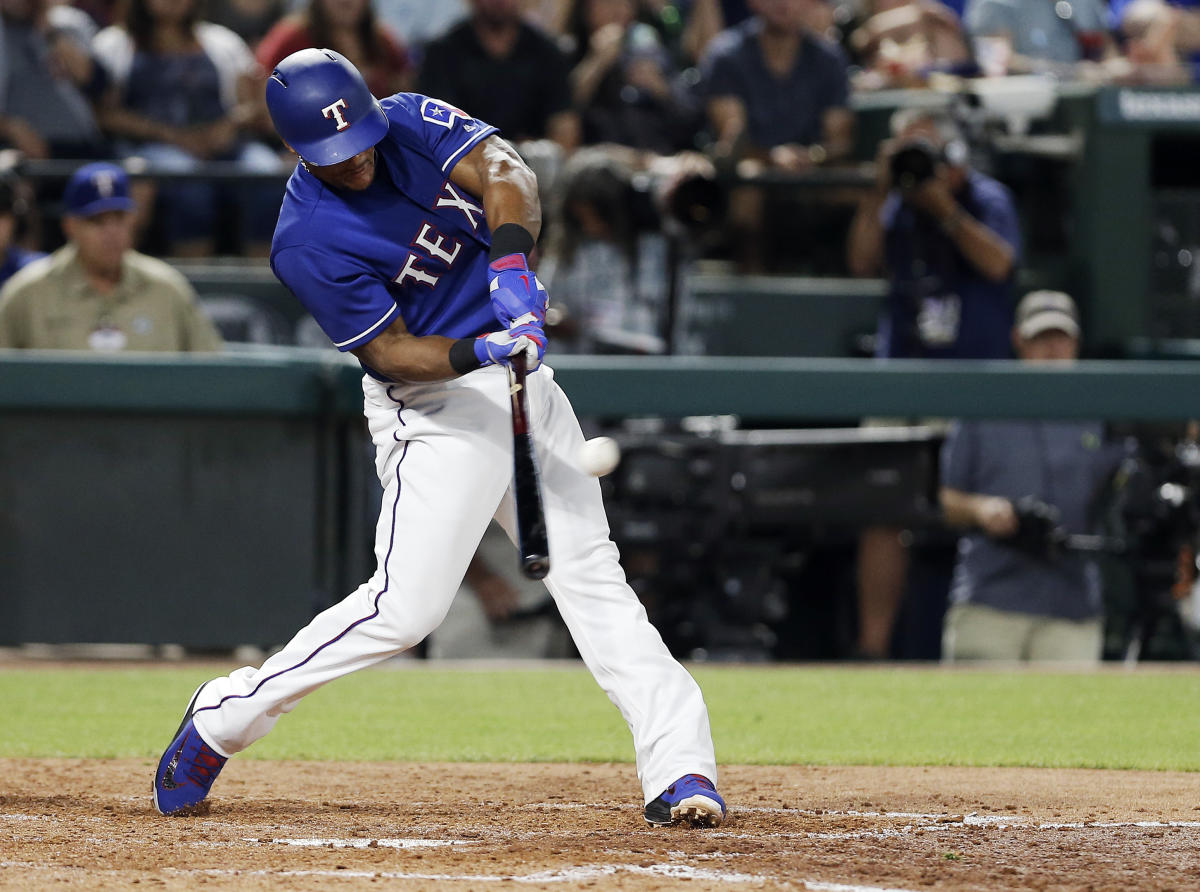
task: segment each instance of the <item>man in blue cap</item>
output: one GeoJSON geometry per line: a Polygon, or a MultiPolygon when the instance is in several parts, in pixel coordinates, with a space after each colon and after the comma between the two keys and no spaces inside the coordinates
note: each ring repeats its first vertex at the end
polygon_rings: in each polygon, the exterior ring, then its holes
{"type": "Polygon", "coordinates": [[[0,291],[0,347],[113,351],[218,351],[223,344],[212,322],[199,310],[194,289],[180,273],[164,262],[132,250],[134,205],[126,172],[115,164],[99,162],[82,166],[68,181],[63,197],[63,230],[68,243],[51,255],[19,270],[0,291]]]}

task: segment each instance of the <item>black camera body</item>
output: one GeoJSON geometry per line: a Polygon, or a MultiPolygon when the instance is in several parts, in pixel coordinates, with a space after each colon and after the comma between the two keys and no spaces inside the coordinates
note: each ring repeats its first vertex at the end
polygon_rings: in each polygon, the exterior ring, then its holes
{"type": "Polygon", "coordinates": [[[890,172],[893,185],[903,191],[911,190],[923,184],[935,175],[938,164],[943,161],[943,153],[932,143],[925,139],[919,138],[904,142],[890,157],[890,172]]]}

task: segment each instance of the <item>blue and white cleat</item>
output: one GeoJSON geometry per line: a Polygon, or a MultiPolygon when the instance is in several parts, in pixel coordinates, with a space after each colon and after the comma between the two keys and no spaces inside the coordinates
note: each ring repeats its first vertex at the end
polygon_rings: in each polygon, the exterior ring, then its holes
{"type": "Polygon", "coordinates": [[[710,780],[698,774],[689,774],[679,779],[654,800],[645,806],[644,817],[649,826],[668,826],[680,823],[687,823],[694,827],[718,827],[726,817],[726,805],[710,780]]]}
{"type": "Polygon", "coordinates": [[[201,807],[211,787],[227,760],[208,745],[197,731],[192,720],[194,706],[203,684],[194,694],[173,740],[159,761],[154,782],[154,803],[157,810],[164,815],[188,814],[203,811],[201,807]]]}

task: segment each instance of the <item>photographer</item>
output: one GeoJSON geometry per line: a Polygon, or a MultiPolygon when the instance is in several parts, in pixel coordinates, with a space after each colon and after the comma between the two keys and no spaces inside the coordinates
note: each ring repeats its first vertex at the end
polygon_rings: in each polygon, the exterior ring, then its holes
{"type": "Polygon", "coordinates": [[[1021,252],[1017,212],[1008,187],[968,166],[967,147],[952,119],[947,114],[921,109],[902,109],[892,117],[893,138],[880,146],[876,190],[861,202],[851,227],[847,260],[854,276],[888,276],[889,294],[877,337],[877,357],[1009,358],[1008,332],[1012,321],[1012,279],[1021,252]]]}
{"type": "MultiPolygon", "coordinates": [[[[1106,442],[1103,423],[1090,421],[993,420],[956,422],[942,448],[940,500],[948,523],[968,530],[960,540],[943,637],[943,660],[1065,660],[1094,663],[1100,660],[1103,630],[1100,573],[1094,559],[1059,546],[1065,535],[1088,533],[1096,497],[1124,455],[1124,444],[1106,442]]],[[[1012,334],[1014,348],[1022,362],[1070,362],[1078,356],[1080,331],[1075,303],[1064,292],[1034,291],[1021,300],[1012,334]]]]}
{"type": "Polygon", "coordinates": [[[671,238],[693,245],[703,244],[723,215],[724,199],[710,161],[695,151],[662,156],[611,144],[581,148],[565,163],[556,183],[552,221],[537,275],[555,295],[546,319],[557,349],[569,352],[652,354],[666,352],[670,334],[668,304],[672,276],[678,289],[686,288],[687,260],[672,260],[671,238]]]}
{"type": "MultiPolygon", "coordinates": [[[[901,109],[890,119],[893,138],[882,143],[878,152],[876,189],[861,202],[851,225],[847,251],[849,268],[854,276],[888,276],[888,293],[876,336],[875,353],[881,358],[1009,358],[1013,300],[1012,281],[1021,250],[1017,214],[1010,191],[997,181],[967,166],[967,147],[950,115],[932,109],[901,109]]],[[[893,625],[905,592],[909,561],[901,530],[889,527],[869,527],[861,534],[858,562],[859,631],[856,654],[865,658],[889,657],[893,625]]]]}

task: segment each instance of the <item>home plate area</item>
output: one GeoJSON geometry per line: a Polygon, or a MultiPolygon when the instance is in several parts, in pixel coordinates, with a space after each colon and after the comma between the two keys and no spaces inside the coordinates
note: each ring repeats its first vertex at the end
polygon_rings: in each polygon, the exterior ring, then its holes
{"type": "Polygon", "coordinates": [[[646,828],[633,766],[606,764],[457,764],[268,762],[244,758],[231,760],[215,787],[207,815],[166,819],[153,811],[149,790],[153,767],[149,760],[0,760],[0,888],[43,888],[65,884],[83,888],[352,889],[359,887],[457,890],[497,888],[621,890],[767,888],[859,892],[941,889],[986,890],[1188,890],[1200,887],[1200,785],[1195,774],[1042,769],[726,766],[718,784],[732,810],[720,829],[646,828]]]}

